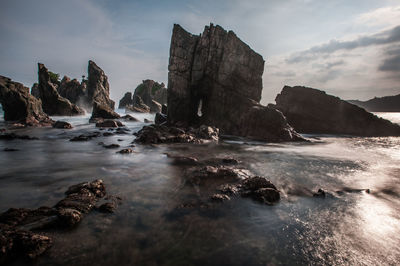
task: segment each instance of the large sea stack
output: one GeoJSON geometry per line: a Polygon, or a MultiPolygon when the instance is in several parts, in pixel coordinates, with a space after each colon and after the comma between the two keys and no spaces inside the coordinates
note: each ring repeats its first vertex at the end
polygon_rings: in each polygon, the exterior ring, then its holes
{"type": "Polygon", "coordinates": [[[94,62],[90,60],[88,67],[88,84],[87,88],[89,101],[93,104],[95,101],[101,105],[105,105],[114,110],[115,102],[110,99],[109,94],[110,94],[109,90],[109,86],[108,79],[103,70],[99,67],[94,62]]]}
{"type": "Polygon", "coordinates": [[[42,101],[43,110],[49,115],[60,115],[67,116],[80,115],[85,114],[83,110],[74,104],[73,104],[67,99],[61,96],[60,95],[57,90],[59,84],[55,84],[51,79],[48,69],[42,64],[38,62],[38,73],[39,85],[38,85],[40,97],[42,101]]]}
{"type": "Polygon", "coordinates": [[[217,126],[223,134],[242,136],[269,141],[290,141],[303,139],[289,125],[280,111],[260,104],[262,88],[262,76],[264,68],[264,62],[263,58],[242,41],[231,31],[227,32],[222,27],[211,25],[205,27],[203,34],[199,36],[190,34],[179,25],[174,25],[170,50],[168,85],[168,123],[187,126],[194,126],[202,124],[217,126]]]}
{"type": "Polygon", "coordinates": [[[65,98],[69,100],[71,103],[76,104],[81,107],[87,109],[89,109],[89,104],[87,98],[87,93],[86,88],[87,90],[86,80],[81,83],[76,79],[71,79],[65,75],[57,89],[60,95],[65,98]]]}
{"type": "Polygon", "coordinates": [[[357,106],[344,101],[337,97],[329,95],[322,91],[312,88],[297,86],[293,87],[285,86],[282,91],[276,98],[276,108],[280,110],[286,117],[289,123],[294,127],[296,131],[303,133],[330,134],[341,134],[361,136],[400,136],[400,126],[392,123],[389,121],[378,117],[357,106]]]}
{"type": "Polygon", "coordinates": [[[29,93],[29,88],[25,87],[22,83],[14,82],[8,78],[0,75],[0,101],[2,105],[4,112],[4,119],[7,121],[13,121],[33,126],[44,125],[50,125],[54,122],[43,111],[42,106],[42,102],[29,93]]]}

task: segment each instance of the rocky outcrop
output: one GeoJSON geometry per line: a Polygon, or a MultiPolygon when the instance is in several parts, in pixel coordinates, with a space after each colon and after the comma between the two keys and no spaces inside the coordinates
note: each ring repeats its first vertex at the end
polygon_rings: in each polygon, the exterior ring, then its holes
{"type": "Polygon", "coordinates": [[[71,129],[74,127],[71,124],[65,121],[57,121],[53,124],[53,128],[64,129],[71,129]]]}
{"type": "Polygon", "coordinates": [[[70,102],[79,106],[83,108],[88,108],[89,104],[87,101],[86,88],[86,83],[84,82],[80,83],[77,79],[72,79],[72,81],[69,77],[65,76],[64,76],[59,87],[57,89],[60,95],[65,98],[69,100],[70,102]]]}
{"type": "Polygon", "coordinates": [[[382,97],[376,97],[367,101],[352,100],[348,100],[348,102],[363,108],[370,112],[400,112],[400,93],[399,95],[382,97]]]}
{"type": "Polygon", "coordinates": [[[38,99],[40,99],[39,85],[38,83],[34,83],[32,86],[31,90],[31,94],[38,99]]]}
{"type": "Polygon", "coordinates": [[[120,115],[118,113],[114,112],[112,108],[111,108],[107,105],[101,104],[97,102],[94,102],[93,105],[92,115],[90,119],[90,122],[96,122],[96,120],[121,118],[120,117],[120,115]]]}
{"type": "Polygon", "coordinates": [[[359,107],[342,100],[337,97],[329,95],[322,91],[306,87],[297,86],[293,87],[285,86],[276,98],[276,108],[280,110],[286,117],[290,124],[294,127],[296,131],[303,133],[328,134],[341,134],[361,136],[400,136],[400,126],[392,123],[389,121],[378,117],[370,113],[359,107]]]}
{"type": "Polygon", "coordinates": [[[54,84],[51,79],[48,70],[43,64],[39,63],[38,66],[39,72],[38,70],[39,80],[39,88],[40,98],[42,101],[42,106],[44,111],[49,115],[58,115],[69,116],[80,115],[85,114],[83,110],[74,104],[71,103],[68,99],[64,98],[59,94],[57,90],[58,84],[54,84]]]}
{"type": "Polygon", "coordinates": [[[300,136],[289,126],[281,112],[259,104],[262,90],[262,76],[264,68],[264,62],[263,58],[242,41],[231,31],[227,32],[221,27],[212,25],[206,26],[202,35],[198,36],[190,34],[178,25],[174,25],[171,43],[170,52],[168,82],[168,123],[188,126],[203,124],[213,125],[220,128],[222,134],[242,136],[269,141],[284,141],[303,140],[300,136]]]}
{"type": "Polygon", "coordinates": [[[148,80],[142,80],[142,84],[138,85],[136,89],[135,88],[134,96],[132,97],[140,96],[144,103],[145,104],[149,106],[151,105],[151,101],[154,100],[161,104],[166,104],[167,102],[167,90],[165,87],[164,83],[159,83],[153,80],[146,79],[148,80]]]}
{"type": "Polygon", "coordinates": [[[25,125],[34,126],[49,126],[54,122],[43,111],[42,106],[42,102],[33,96],[29,92],[29,88],[25,87],[20,83],[14,82],[10,79],[6,77],[0,76],[0,102],[4,111],[4,117],[5,121],[14,121],[25,125]]]}
{"type": "Polygon", "coordinates": [[[94,62],[90,60],[88,67],[88,83],[87,88],[89,101],[93,104],[95,101],[101,105],[107,106],[114,111],[115,102],[110,99],[109,94],[109,87],[108,78],[105,74],[103,70],[99,67],[94,62]]]}
{"type": "Polygon", "coordinates": [[[124,108],[129,105],[133,105],[133,101],[132,94],[131,92],[127,92],[123,97],[119,102],[119,104],[118,108],[120,109],[124,108]]]}
{"type": "Polygon", "coordinates": [[[138,112],[143,113],[149,113],[151,109],[150,108],[149,106],[145,104],[143,100],[142,100],[140,96],[136,95],[133,99],[133,105],[126,106],[126,111],[138,112]]]}

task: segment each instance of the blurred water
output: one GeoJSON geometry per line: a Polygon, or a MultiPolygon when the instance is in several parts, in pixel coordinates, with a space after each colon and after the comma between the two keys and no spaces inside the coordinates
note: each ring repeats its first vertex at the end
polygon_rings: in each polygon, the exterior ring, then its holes
{"type": "MultiPolygon", "coordinates": [[[[67,187],[80,182],[100,178],[104,180],[110,193],[123,197],[123,204],[114,215],[93,212],[74,230],[48,233],[54,238],[54,246],[43,256],[36,261],[37,265],[86,264],[109,265],[228,265],[304,265],[397,265],[400,260],[400,138],[364,138],[332,137],[308,135],[313,139],[312,143],[300,143],[268,144],[256,142],[225,141],[219,144],[199,145],[180,144],[151,146],[136,145],[134,154],[126,155],[117,154],[115,150],[104,149],[98,142],[121,144],[121,148],[128,147],[135,137],[131,134],[96,138],[87,142],[69,142],[70,137],[86,132],[97,131],[93,124],[88,124],[89,115],[78,117],[56,117],[70,122],[76,127],[71,130],[46,128],[18,130],[18,134],[27,134],[39,137],[37,141],[0,141],[0,151],[6,148],[18,148],[17,152],[0,152],[0,211],[4,211],[11,207],[36,208],[43,205],[51,206],[61,199],[67,187]],[[202,158],[232,156],[242,161],[253,173],[267,177],[281,190],[283,196],[281,202],[273,206],[262,205],[248,199],[234,198],[228,202],[213,205],[209,208],[176,209],[182,204],[195,201],[207,202],[210,195],[216,191],[213,185],[195,187],[185,184],[183,168],[171,164],[170,159],[165,156],[165,152],[202,158]],[[320,187],[333,195],[324,199],[311,197],[320,187]],[[357,190],[369,188],[371,193],[357,190]]],[[[146,123],[140,122],[124,122],[132,132],[139,130],[146,123]]],[[[141,120],[154,118],[148,114],[133,114],[141,120]]],[[[398,113],[393,119],[400,118],[398,113]]]]}

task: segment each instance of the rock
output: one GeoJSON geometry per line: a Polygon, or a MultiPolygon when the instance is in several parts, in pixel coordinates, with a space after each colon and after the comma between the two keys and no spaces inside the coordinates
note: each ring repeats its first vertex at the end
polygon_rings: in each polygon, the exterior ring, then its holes
{"type": "Polygon", "coordinates": [[[400,126],[392,123],[389,121],[378,117],[370,113],[359,107],[342,100],[340,98],[329,95],[322,91],[310,88],[297,86],[293,87],[285,86],[280,94],[276,98],[276,108],[284,114],[289,122],[297,132],[315,134],[341,134],[361,136],[400,136],[400,126]]]}
{"type": "Polygon", "coordinates": [[[125,148],[127,149],[123,149],[117,152],[117,153],[122,154],[128,154],[133,153],[133,150],[130,148],[125,148]]]}
{"type": "Polygon", "coordinates": [[[109,128],[117,128],[118,126],[117,122],[113,120],[104,120],[104,121],[96,123],[96,127],[109,128]]]}
{"type": "Polygon", "coordinates": [[[96,102],[93,103],[93,108],[92,115],[89,121],[92,122],[96,121],[94,120],[97,119],[113,119],[120,118],[119,114],[118,114],[111,109],[111,108],[106,105],[96,102]]]}
{"type": "Polygon", "coordinates": [[[319,188],[318,192],[313,194],[313,197],[324,198],[326,197],[326,192],[324,190],[320,189],[319,188]]]}
{"type": "Polygon", "coordinates": [[[27,135],[18,135],[14,133],[2,133],[4,134],[0,134],[0,140],[12,140],[16,139],[29,140],[37,140],[39,139],[35,137],[31,137],[27,135]]]}
{"type": "Polygon", "coordinates": [[[69,100],[72,103],[80,106],[86,109],[91,109],[87,107],[91,106],[88,104],[87,100],[87,94],[86,96],[87,90],[86,83],[84,82],[80,83],[77,79],[72,79],[72,81],[69,77],[65,76],[64,76],[59,87],[57,89],[60,95],[65,98],[69,100]]]}
{"type": "Polygon", "coordinates": [[[165,115],[167,115],[167,105],[165,104],[162,105],[162,109],[161,113],[165,115]]]}
{"type": "Polygon", "coordinates": [[[156,101],[154,100],[153,99],[150,103],[149,108],[150,106],[150,112],[153,113],[160,113],[162,109],[162,105],[156,101]]]}
{"type": "Polygon", "coordinates": [[[159,83],[149,79],[147,80],[143,80],[141,84],[136,87],[133,98],[134,102],[138,99],[138,97],[143,100],[143,103],[153,109],[155,111],[150,111],[153,112],[159,112],[162,110],[158,111],[158,105],[158,104],[162,105],[167,103],[167,90],[165,87],[164,83],[159,83]],[[153,103],[152,104],[153,100],[157,105],[152,107],[153,103]]]}
{"type": "Polygon", "coordinates": [[[167,122],[167,116],[164,114],[160,113],[156,113],[155,118],[155,124],[160,125],[161,125],[167,122]]]}
{"type": "Polygon", "coordinates": [[[280,194],[276,187],[267,179],[263,177],[256,176],[247,179],[242,182],[241,193],[242,197],[249,197],[254,200],[259,201],[266,204],[272,204],[280,200],[280,194]]]}
{"type": "Polygon", "coordinates": [[[276,190],[276,187],[267,179],[263,177],[257,176],[246,179],[242,182],[243,189],[253,191],[257,190],[261,188],[271,188],[276,190]]]}
{"type": "Polygon", "coordinates": [[[53,83],[50,77],[48,69],[42,64],[38,62],[39,90],[40,94],[40,98],[42,101],[42,106],[44,111],[49,115],[62,115],[67,116],[82,115],[84,114],[84,110],[74,104],[71,103],[68,99],[64,98],[58,93],[57,89],[58,85],[53,83]]]}
{"type": "Polygon", "coordinates": [[[121,146],[118,144],[110,144],[108,145],[103,145],[104,148],[111,149],[118,148],[121,146]]]}
{"type": "Polygon", "coordinates": [[[174,127],[169,127],[162,125],[156,125],[152,124],[154,125],[145,126],[137,132],[135,142],[145,144],[170,143],[200,143],[213,142],[218,141],[218,129],[212,127],[212,132],[210,132],[210,135],[205,135],[203,130],[201,135],[198,134],[199,130],[194,129],[190,130],[187,130],[174,127]]]}
{"type": "Polygon", "coordinates": [[[268,141],[294,141],[304,139],[290,127],[282,113],[271,108],[259,104],[262,90],[262,76],[264,68],[264,62],[263,58],[242,41],[231,31],[227,32],[221,27],[212,25],[206,26],[202,35],[198,36],[190,34],[178,25],[174,25],[171,42],[168,81],[168,113],[167,118],[170,125],[180,124],[184,126],[197,126],[203,124],[213,125],[221,130],[221,134],[241,136],[268,141]]]}
{"type": "Polygon", "coordinates": [[[83,214],[79,211],[75,209],[71,208],[62,208],[60,209],[59,209],[57,214],[59,219],[59,223],[64,226],[68,227],[72,227],[76,225],[82,220],[83,216],[83,214]]]}
{"type": "Polygon", "coordinates": [[[34,83],[32,86],[31,91],[31,93],[35,98],[40,99],[39,85],[38,83],[34,83]]]}
{"type": "Polygon", "coordinates": [[[43,110],[41,101],[37,99],[29,93],[29,88],[23,86],[23,84],[11,81],[8,77],[0,76],[0,102],[4,111],[4,121],[14,121],[24,124],[22,125],[37,126],[50,126],[53,122],[43,110]]]}
{"type": "Polygon", "coordinates": [[[5,153],[6,152],[10,152],[19,151],[18,149],[10,148],[4,148],[5,153]]]}
{"type": "Polygon", "coordinates": [[[166,152],[167,157],[172,159],[172,163],[176,165],[199,165],[199,162],[197,158],[188,156],[184,156],[174,155],[167,153],[166,152]]]}
{"type": "Polygon", "coordinates": [[[213,196],[212,194],[211,200],[218,202],[221,202],[230,200],[230,197],[224,194],[214,194],[213,196]]]}
{"type": "Polygon", "coordinates": [[[131,92],[127,92],[119,102],[119,107],[117,108],[121,109],[124,108],[129,105],[133,105],[134,101],[133,103],[132,93],[131,92]]]}
{"type": "Polygon", "coordinates": [[[128,114],[126,115],[121,117],[121,119],[124,119],[129,121],[140,122],[140,120],[128,114]]]}
{"type": "Polygon", "coordinates": [[[91,140],[91,139],[99,136],[100,134],[100,132],[92,132],[94,133],[85,134],[87,135],[82,134],[78,136],[73,137],[73,138],[69,140],[71,141],[86,141],[91,140]]]}
{"type": "Polygon", "coordinates": [[[144,123],[150,123],[153,122],[145,118],[144,121],[144,123]]]}
{"type": "Polygon", "coordinates": [[[114,202],[108,202],[103,204],[97,209],[101,212],[106,213],[114,213],[117,207],[117,204],[114,202]]]}
{"type": "Polygon", "coordinates": [[[71,124],[67,122],[63,121],[57,121],[53,124],[53,128],[64,129],[71,129],[73,128],[71,124]]]}
{"type": "MultiPolygon", "coordinates": [[[[113,111],[115,103],[110,99],[109,94],[109,87],[108,78],[105,74],[103,70],[99,67],[94,62],[90,60],[88,66],[88,83],[87,88],[89,101],[93,104],[96,102],[100,105],[105,109],[109,109],[113,111]]],[[[109,117],[102,117],[105,118],[111,118],[109,117]]]]}
{"type": "Polygon", "coordinates": [[[149,113],[150,111],[150,107],[146,105],[143,101],[140,96],[136,95],[133,100],[134,102],[132,106],[126,106],[126,110],[129,111],[144,113],[149,113]]]}
{"type": "Polygon", "coordinates": [[[106,137],[108,136],[112,136],[116,134],[109,132],[105,132],[104,131],[103,136],[107,136],[106,137]]]}
{"type": "Polygon", "coordinates": [[[245,196],[249,196],[254,200],[267,204],[272,204],[279,201],[280,199],[280,193],[276,189],[270,188],[260,188],[262,189],[255,190],[245,196]]]}

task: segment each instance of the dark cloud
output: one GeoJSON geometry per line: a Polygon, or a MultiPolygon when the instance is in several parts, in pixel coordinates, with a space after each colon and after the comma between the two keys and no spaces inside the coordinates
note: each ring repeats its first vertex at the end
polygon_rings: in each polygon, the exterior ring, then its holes
{"type": "Polygon", "coordinates": [[[295,54],[285,61],[290,64],[313,60],[318,57],[331,54],[339,50],[352,50],[357,48],[378,45],[397,43],[400,42],[400,25],[390,30],[385,31],[369,36],[364,36],[352,41],[344,41],[332,40],[328,43],[313,47],[309,49],[295,54]]]}
{"type": "Polygon", "coordinates": [[[381,64],[378,69],[381,71],[396,72],[400,72],[400,47],[396,47],[395,49],[392,49],[385,52],[386,57],[381,64]]]}

